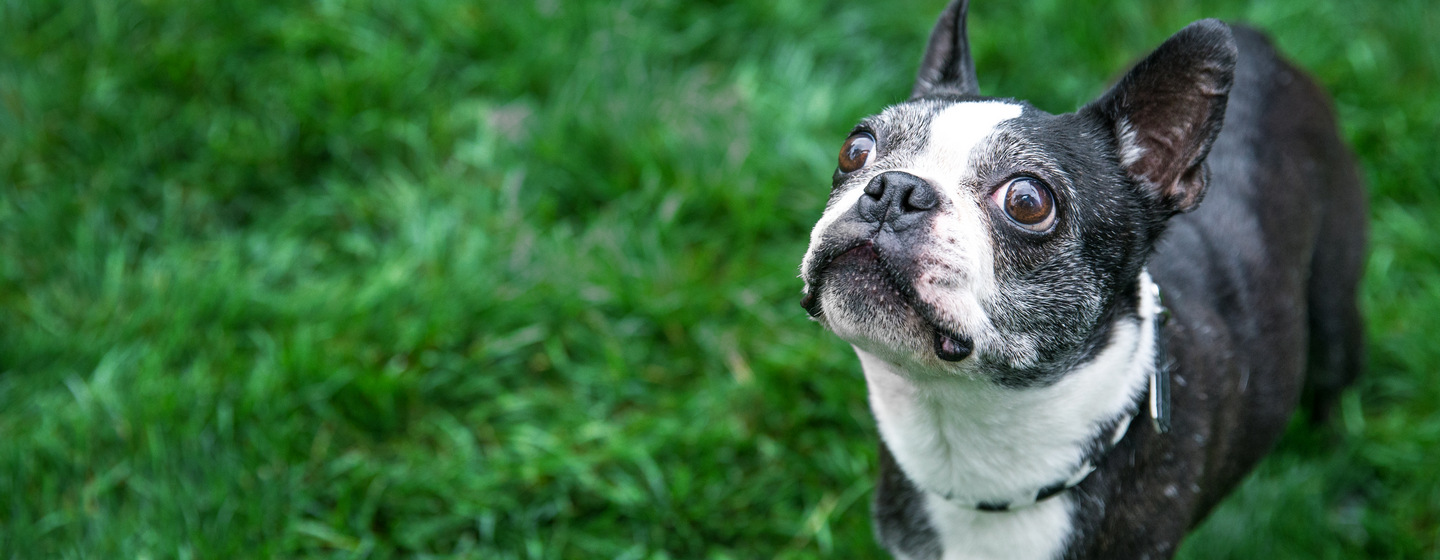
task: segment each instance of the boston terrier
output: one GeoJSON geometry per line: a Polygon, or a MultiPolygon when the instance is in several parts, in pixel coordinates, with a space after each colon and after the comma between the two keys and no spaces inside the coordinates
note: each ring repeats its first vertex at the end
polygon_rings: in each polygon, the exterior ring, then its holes
{"type": "Polygon", "coordinates": [[[1271,448],[1301,400],[1320,418],[1363,366],[1363,329],[1355,298],[1364,253],[1367,211],[1364,190],[1323,90],[1280,56],[1260,33],[1209,19],[1193,23],[1165,41],[1101,97],[1071,114],[1052,115],[1019,100],[981,96],[966,36],[966,0],[949,4],[932,33],[910,99],[859,122],[842,145],[828,203],[801,264],[805,309],[858,353],[881,438],[874,516],[878,541],[901,559],[1169,558],[1180,542],[1271,448]]]}

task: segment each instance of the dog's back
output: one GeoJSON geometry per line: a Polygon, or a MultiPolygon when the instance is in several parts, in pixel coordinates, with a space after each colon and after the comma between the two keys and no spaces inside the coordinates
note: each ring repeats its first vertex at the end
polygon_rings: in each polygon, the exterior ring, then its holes
{"type": "MultiPolygon", "coordinates": [[[[1351,153],[1342,142],[1332,106],[1325,91],[1300,70],[1281,58],[1261,32],[1237,25],[1231,29],[1242,54],[1224,130],[1211,152],[1210,166],[1218,189],[1211,195],[1250,205],[1252,214],[1269,218],[1257,225],[1277,269],[1307,271],[1309,276],[1298,280],[1277,278],[1275,287],[1252,286],[1253,298],[1263,300],[1281,296],[1288,305],[1304,305],[1309,320],[1309,345],[1308,402],[1312,419],[1326,418],[1337,393],[1363,369],[1363,331],[1354,297],[1363,268],[1367,231],[1367,205],[1365,192],[1351,153]],[[1291,303],[1287,298],[1303,291],[1308,299],[1291,303]],[[1277,294],[1281,281],[1291,292],[1277,294]]],[[[1202,207],[1193,219],[1202,220],[1219,212],[1202,207]]],[[[1241,247],[1250,240],[1240,237],[1231,241],[1241,247]]],[[[1296,317],[1284,315],[1287,324],[1296,317]]],[[[1188,222],[1183,216],[1174,223],[1188,222]]]]}
{"type": "MultiPolygon", "coordinates": [[[[1148,265],[1173,315],[1166,339],[1175,373],[1174,410],[1216,408],[1212,416],[1177,414],[1174,433],[1186,437],[1164,446],[1137,440],[1140,458],[1117,469],[1118,476],[1154,480],[1152,494],[1113,493],[1108,510],[1123,501],[1133,502],[1124,516],[1109,515],[1092,542],[1093,557],[1126,557],[1150,552],[1131,548],[1154,539],[1113,538],[1133,530],[1136,517],[1176,518],[1172,500],[1159,498],[1179,493],[1189,505],[1186,525],[1195,526],[1272,447],[1304,392],[1312,418],[1325,418],[1337,395],[1363,368],[1363,330],[1354,295],[1362,272],[1366,233],[1366,197],[1351,154],[1340,140],[1332,108],[1322,88],[1280,56],[1260,32],[1235,25],[1232,29],[1240,54],[1222,131],[1209,154],[1210,184],[1204,200],[1194,212],[1174,217],[1148,265]],[[1171,469],[1194,470],[1191,488],[1174,487],[1171,469]]],[[[1176,523],[1169,527],[1177,541],[1189,527],[1176,523]]],[[[1138,440],[1172,437],[1141,431],[1138,440]]]]}

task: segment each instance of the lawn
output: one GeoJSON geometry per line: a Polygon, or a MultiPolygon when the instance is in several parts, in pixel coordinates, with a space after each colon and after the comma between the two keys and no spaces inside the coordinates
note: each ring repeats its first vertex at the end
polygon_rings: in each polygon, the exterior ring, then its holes
{"type": "MultiPolygon", "coordinates": [[[[837,149],[856,119],[904,98],[940,0],[853,3],[752,0],[733,2],[508,2],[339,0],[239,2],[3,0],[0,17],[0,558],[468,557],[479,558],[860,558],[878,556],[868,519],[877,438],[858,365],[847,346],[808,320],[799,305],[798,263],[826,198],[837,149]]],[[[1369,369],[1329,426],[1296,425],[1256,473],[1187,541],[1182,558],[1440,558],[1440,238],[1430,224],[1440,213],[1440,128],[1440,13],[1429,0],[1089,2],[975,0],[970,27],[982,89],[1063,113],[1093,97],[1129,63],[1191,20],[1210,16],[1259,25],[1330,90],[1371,189],[1372,245],[1362,298],[1368,319],[1369,369]]]]}

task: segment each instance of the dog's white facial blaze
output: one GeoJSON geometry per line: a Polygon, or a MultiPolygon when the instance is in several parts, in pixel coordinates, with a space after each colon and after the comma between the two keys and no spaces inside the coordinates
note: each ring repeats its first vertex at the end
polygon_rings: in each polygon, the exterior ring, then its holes
{"type": "MultiPolygon", "coordinates": [[[[979,149],[1004,122],[1022,115],[1021,105],[996,101],[954,103],[928,116],[923,145],[909,151],[879,146],[879,159],[871,164],[871,169],[908,172],[929,182],[940,196],[939,215],[930,223],[929,242],[917,252],[916,277],[912,279],[915,296],[930,308],[932,326],[910,309],[885,314],[891,307],[862,306],[845,299],[836,286],[826,285],[819,295],[825,324],[841,338],[890,360],[946,368],[934,355],[931,334],[936,325],[971,338],[978,353],[999,344],[985,308],[996,292],[994,245],[986,212],[987,193],[977,191],[973,158],[979,149]]],[[[817,247],[821,247],[832,226],[858,203],[869,180],[882,171],[861,172],[840,191],[812,231],[810,248],[801,264],[802,276],[808,281],[815,280],[817,247]]],[[[931,108],[901,106],[882,112],[881,119],[906,120],[896,112],[931,108]]]]}
{"type": "Polygon", "coordinates": [[[949,106],[933,117],[930,122],[928,140],[925,151],[914,163],[916,174],[935,180],[938,188],[952,197],[957,194],[956,187],[964,180],[973,175],[972,159],[975,148],[991,135],[1003,122],[1020,116],[1023,110],[1021,105],[994,101],[960,103],[949,106]]]}

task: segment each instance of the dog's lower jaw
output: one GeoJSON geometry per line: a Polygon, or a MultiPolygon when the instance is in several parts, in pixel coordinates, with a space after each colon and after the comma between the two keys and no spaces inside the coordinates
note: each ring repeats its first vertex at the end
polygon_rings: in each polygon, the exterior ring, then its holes
{"type": "MultiPolygon", "coordinates": [[[[806,303],[818,311],[811,315],[838,337],[849,342],[859,351],[864,351],[893,364],[907,374],[943,377],[974,376],[978,373],[978,362],[986,344],[995,345],[994,337],[971,337],[970,332],[994,332],[987,318],[980,313],[965,314],[966,320],[952,320],[938,319],[896,290],[885,288],[878,282],[864,286],[864,297],[857,297],[853,289],[833,283],[822,284],[819,288],[807,285],[806,303]],[[863,301],[863,305],[841,303],[863,301]],[[962,326],[958,330],[952,324],[962,326]]],[[[979,303],[971,303],[971,308],[980,309],[979,303]]]]}
{"type": "Polygon", "coordinates": [[[1104,348],[1093,359],[1046,386],[1017,389],[1002,387],[982,376],[940,377],[914,374],[857,347],[867,381],[871,406],[882,436],[897,465],[923,496],[925,515],[937,535],[944,558],[1055,558],[1070,540],[1071,498],[1068,491],[1034,503],[1036,491],[1077,475],[1082,479],[1097,438],[1110,437],[1105,431],[1140,411],[1155,363],[1155,325],[1160,310],[1148,274],[1141,274],[1139,316],[1122,319],[1113,328],[1104,348]],[[980,511],[977,503],[1014,503],[1017,507],[1001,512],[980,511]]]}

